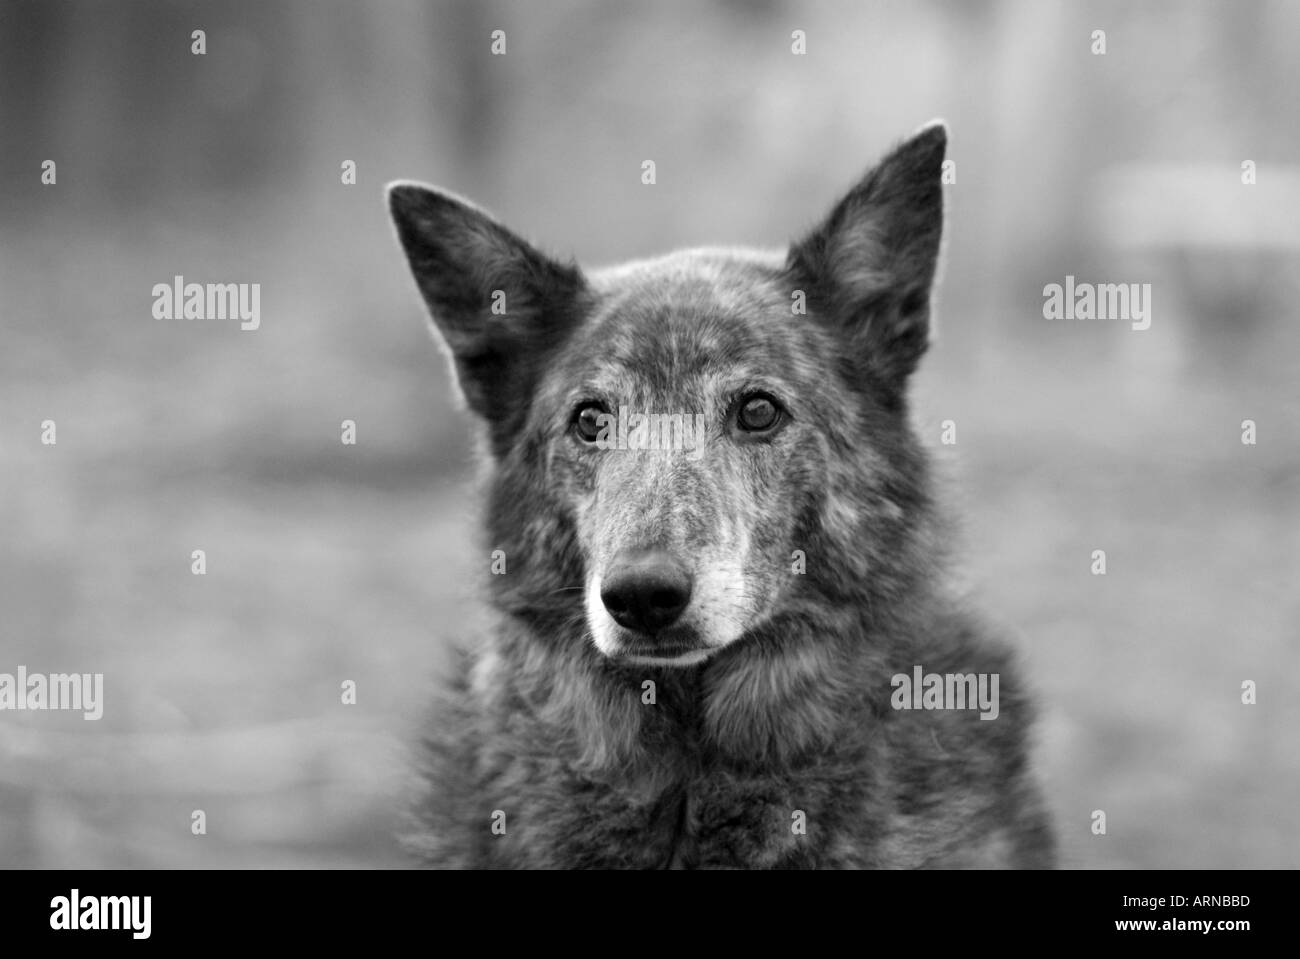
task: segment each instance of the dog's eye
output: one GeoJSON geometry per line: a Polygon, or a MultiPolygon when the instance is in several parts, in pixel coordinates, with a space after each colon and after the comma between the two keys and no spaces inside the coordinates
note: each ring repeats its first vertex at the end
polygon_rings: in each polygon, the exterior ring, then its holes
{"type": "Polygon", "coordinates": [[[572,429],[579,439],[586,443],[594,443],[598,438],[601,429],[600,416],[607,413],[604,404],[597,402],[587,402],[579,406],[575,411],[572,423],[572,429]]]}
{"type": "Polygon", "coordinates": [[[773,398],[765,394],[755,393],[742,398],[737,410],[736,418],[738,427],[745,432],[758,433],[771,431],[780,423],[782,411],[773,398]]]}

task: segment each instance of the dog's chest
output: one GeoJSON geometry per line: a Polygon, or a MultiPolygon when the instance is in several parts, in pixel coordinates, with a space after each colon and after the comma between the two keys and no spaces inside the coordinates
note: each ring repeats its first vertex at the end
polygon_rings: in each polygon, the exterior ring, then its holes
{"type": "Polygon", "coordinates": [[[784,777],[719,770],[680,777],[654,795],[625,784],[572,783],[564,795],[552,795],[521,811],[526,829],[514,851],[531,865],[589,868],[689,869],[702,868],[770,868],[818,865],[826,839],[846,826],[835,821],[835,811],[820,806],[816,787],[805,780],[796,785],[784,777]]]}
{"type": "Polygon", "coordinates": [[[659,701],[640,727],[642,748],[594,771],[586,760],[583,742],[558,729],[553,737],[537,736],[540,726],[505,728],[497,741],[510,746],[495,753],[500,762],[480,803],[507,812],[509,827],[491,841],[490,860],[505,865],[560,868],[767,868],[824,865],[846,844],[861,851],[865,780],[845,770],[867,768],[862,755],[808,755],[797,763],[775,763],[760,755],[730,754],[705,731],[700,719],[698,690],[684,683],[661,682],[659,701]]]}

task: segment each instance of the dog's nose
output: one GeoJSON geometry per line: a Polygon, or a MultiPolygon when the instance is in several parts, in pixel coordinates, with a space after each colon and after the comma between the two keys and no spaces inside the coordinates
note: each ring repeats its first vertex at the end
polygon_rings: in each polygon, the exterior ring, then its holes
{"type": "Polygon", "coordinates": [[[691,598],[692,579],[685,567],[669,554],[661,551],[618,554],[602,582],[600,594],[603,603],[615,622],[628,629],[652,634],[674,623],[686,608],[691,598]]]}

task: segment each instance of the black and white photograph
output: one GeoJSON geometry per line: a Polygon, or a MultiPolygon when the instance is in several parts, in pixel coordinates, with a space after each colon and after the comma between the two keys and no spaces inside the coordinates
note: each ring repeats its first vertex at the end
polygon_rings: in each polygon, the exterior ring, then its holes
{"type": "MultiPolygon", "coordinates": [[[[131,872],[430,870],[803,870],[1262,871],[1300,868],[1300,80],[1300,5],[1279,0],[916,0],[534,0],[0,1],[0,870],[104,877],[131,872]]],[[[1139,882],[1087,909],[1099,926],[1153,918],[1217,938],[1250,930],[1248,898],[1228,880],[1139,882]]],[[[87,878],[22,923],[148,938],[146,904],[87,878]]]]}

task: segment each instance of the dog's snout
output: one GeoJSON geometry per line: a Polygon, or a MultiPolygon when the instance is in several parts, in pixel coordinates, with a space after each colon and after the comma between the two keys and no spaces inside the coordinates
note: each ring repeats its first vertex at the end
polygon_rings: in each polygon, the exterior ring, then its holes
{"type": "Polygon", "coordinates": [[[692,579],[686,568],[670,554],[660,551],[624,553],[616,557],[602,583],[600,593],[602,602],[613,619],[622,627],[651,635],[673,624],[688,606],[692,591],[692,579]]]}

